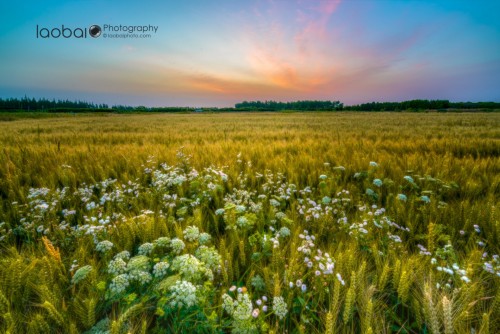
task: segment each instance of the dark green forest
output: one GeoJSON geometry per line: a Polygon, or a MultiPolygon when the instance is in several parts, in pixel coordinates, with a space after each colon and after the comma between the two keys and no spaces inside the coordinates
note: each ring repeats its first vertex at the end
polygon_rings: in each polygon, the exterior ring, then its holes
{"type": "Polygon", "coordinates": [[[235,104],[234,108],[202,107],[204,108],[170,106],[166,107],[155,107],[114,105],[110,107],[106,104],[96,104],[92,102],[48,99],[44,98],[30,98],[26,97],[20,98],[0,98],[0,111],[9,112],[20,112],[24,111],[35,112],[75,113],[80,112],[233,112],[256,111],[367,111],[371,112],[388,111],[412,111],[416,112],[429,110],[448,111],[468,110],[473,111],[482,111],[500,110],[500,103],[496,102],[451,102],[447,100],[412,100],[400,102],[373,102],[347,106],[339,101],[329,101],[307,100],[290,102],[268,101],[245,101],[235,104]]]}
{"type": "Polygon", "coordinates": [[[51,100],[44,98],[37,99],[33,98],[24,97],[20,98],[8,98],[4,99],[0,98],[0,110],[7,111],[69,111],[82,109],[89,110],[100,110],[109,108],[107,104],[96,104],[83,101],[57,100],[53,99],[51,100]]]}
{"type": "Polygon", "coordinates": [[[289,102],[267,101],[244,101],[235,105],[235,109],[243,109],[250,110],[267,111],[292,110],[317,111],[329,111],[342,110],[343,104],[339,101],[317,101],[306,100],[302,101],[289,102]]]}
{"type": "Polygon", "coordinates": [[[447,100],[420,100],[412,100],[400,102],[373,102],[343,107],[343,110],[352,111],[408,111],[431,110],[469,109],[467,110],[476,109],[500,109],[500,103],[492,102],[451,102],[447,100]]]}

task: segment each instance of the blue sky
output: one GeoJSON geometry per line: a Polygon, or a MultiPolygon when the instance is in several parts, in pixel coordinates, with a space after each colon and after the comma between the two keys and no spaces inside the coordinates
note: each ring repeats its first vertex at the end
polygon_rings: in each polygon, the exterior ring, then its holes
{"type": "Polygon", "coordinates": [[[447,99],[454,101],[500,101],[500,1],[308,0],[207,1],[203,0],[124,2],[82,0],[77,1],[30,1],[1,3],[0,40],[2,47],[0,69],[0,97],[20,96],[79,99],[100,103],[157,106],[231,106],[242,100],[268,100],[331,99],[350,104],[374,101],[397,101],[416,98],[447,99]],[[159,30],[148,38],[36,38],[36,27],[59,28],[63,25],[70,28],[87,28],[91,25],[156,25],[159,30]]]}

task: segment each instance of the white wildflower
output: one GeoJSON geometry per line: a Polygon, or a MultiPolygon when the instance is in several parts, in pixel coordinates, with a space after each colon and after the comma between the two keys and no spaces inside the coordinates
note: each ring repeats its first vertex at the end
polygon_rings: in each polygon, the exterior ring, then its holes
{"type": "Polygon", "coordinates": [[[103,253],[106,253],[112,249],[114,245],[113,243],[107,240],[106,240],[99,242],[96,246],[96,251],[103,253]]]}
{"type": "Polygon", "coordinates": [[[153,274],[155,278],[163,278],[167,273],[170,264],[167,262],[162,261],[155,264],[153,268],[153,274]]]}
{"type": "Polygon", "coordinates": [[[152,243],[145,243],[140,246],[139,246],[138,250],[138,254],[141,255],[148,255],[152,252],[153,248],[154,247],[152,243]]]}
{"type": "Polygon", "coordinates": [[[287,305],[282,296],[278,296],[273,298],[273,310],[276,316],[281,320],[285,317],[288,312],[287,307],[287,305]]]}
{"type": "Polygon", "coordinates": [[[170,288],[172,298],[170,302],[170,306],[174,308],[181,308],[185,307],[188,308],[196,305],[197,301],[196,295],[197,289],[192,283],[185,281],[177,281],[175,285],[170,288]]]}
{"type": "Polygon", "coordinates": [[[191,242],[192,242],[196,241],[199,237],[200,233],[198,227],[194,226],[189,226],[183,231],[184,239],[191,242]]]}

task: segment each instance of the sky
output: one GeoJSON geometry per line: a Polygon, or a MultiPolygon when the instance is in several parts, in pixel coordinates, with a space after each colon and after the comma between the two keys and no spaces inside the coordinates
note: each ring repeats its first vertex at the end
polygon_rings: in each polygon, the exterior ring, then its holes
{"type": "Polygon", "coordinates": [[[138,106],[234,106],[236,102],[259,100],[293,101],[300,100],[339,100],[348,105],[374,101],[400,101],[414,99],[447,99],[451,101],[500,101],[500,1],[480,0],[247,0],[107,1],[103,0],[45,1],[21,1],[0,1],[0,97],[41,97],[138,106]],[[156,32],[134,32],[138,36],[116,37],[124,33],[105,30],[104,26],[157,26],[156,32]],[[73,34],[80,29],[87,31],[87,38],[56,38],[63,25],[73,34]],[[87,30],[93,25],[101,26],[101,36],[92,38],[87,30]],[[55,37],[42,38],[51,31],[55,37]]]}

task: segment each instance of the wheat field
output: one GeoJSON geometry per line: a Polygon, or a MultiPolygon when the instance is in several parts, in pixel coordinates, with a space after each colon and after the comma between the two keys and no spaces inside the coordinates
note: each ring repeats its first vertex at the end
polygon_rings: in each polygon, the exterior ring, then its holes
{"type": "Polygon", "coordinates": [[[500,333],[500,113],[338,113],[91,114],[30,117],[0,117],[0,333],[441,333],[500,333]]]}

